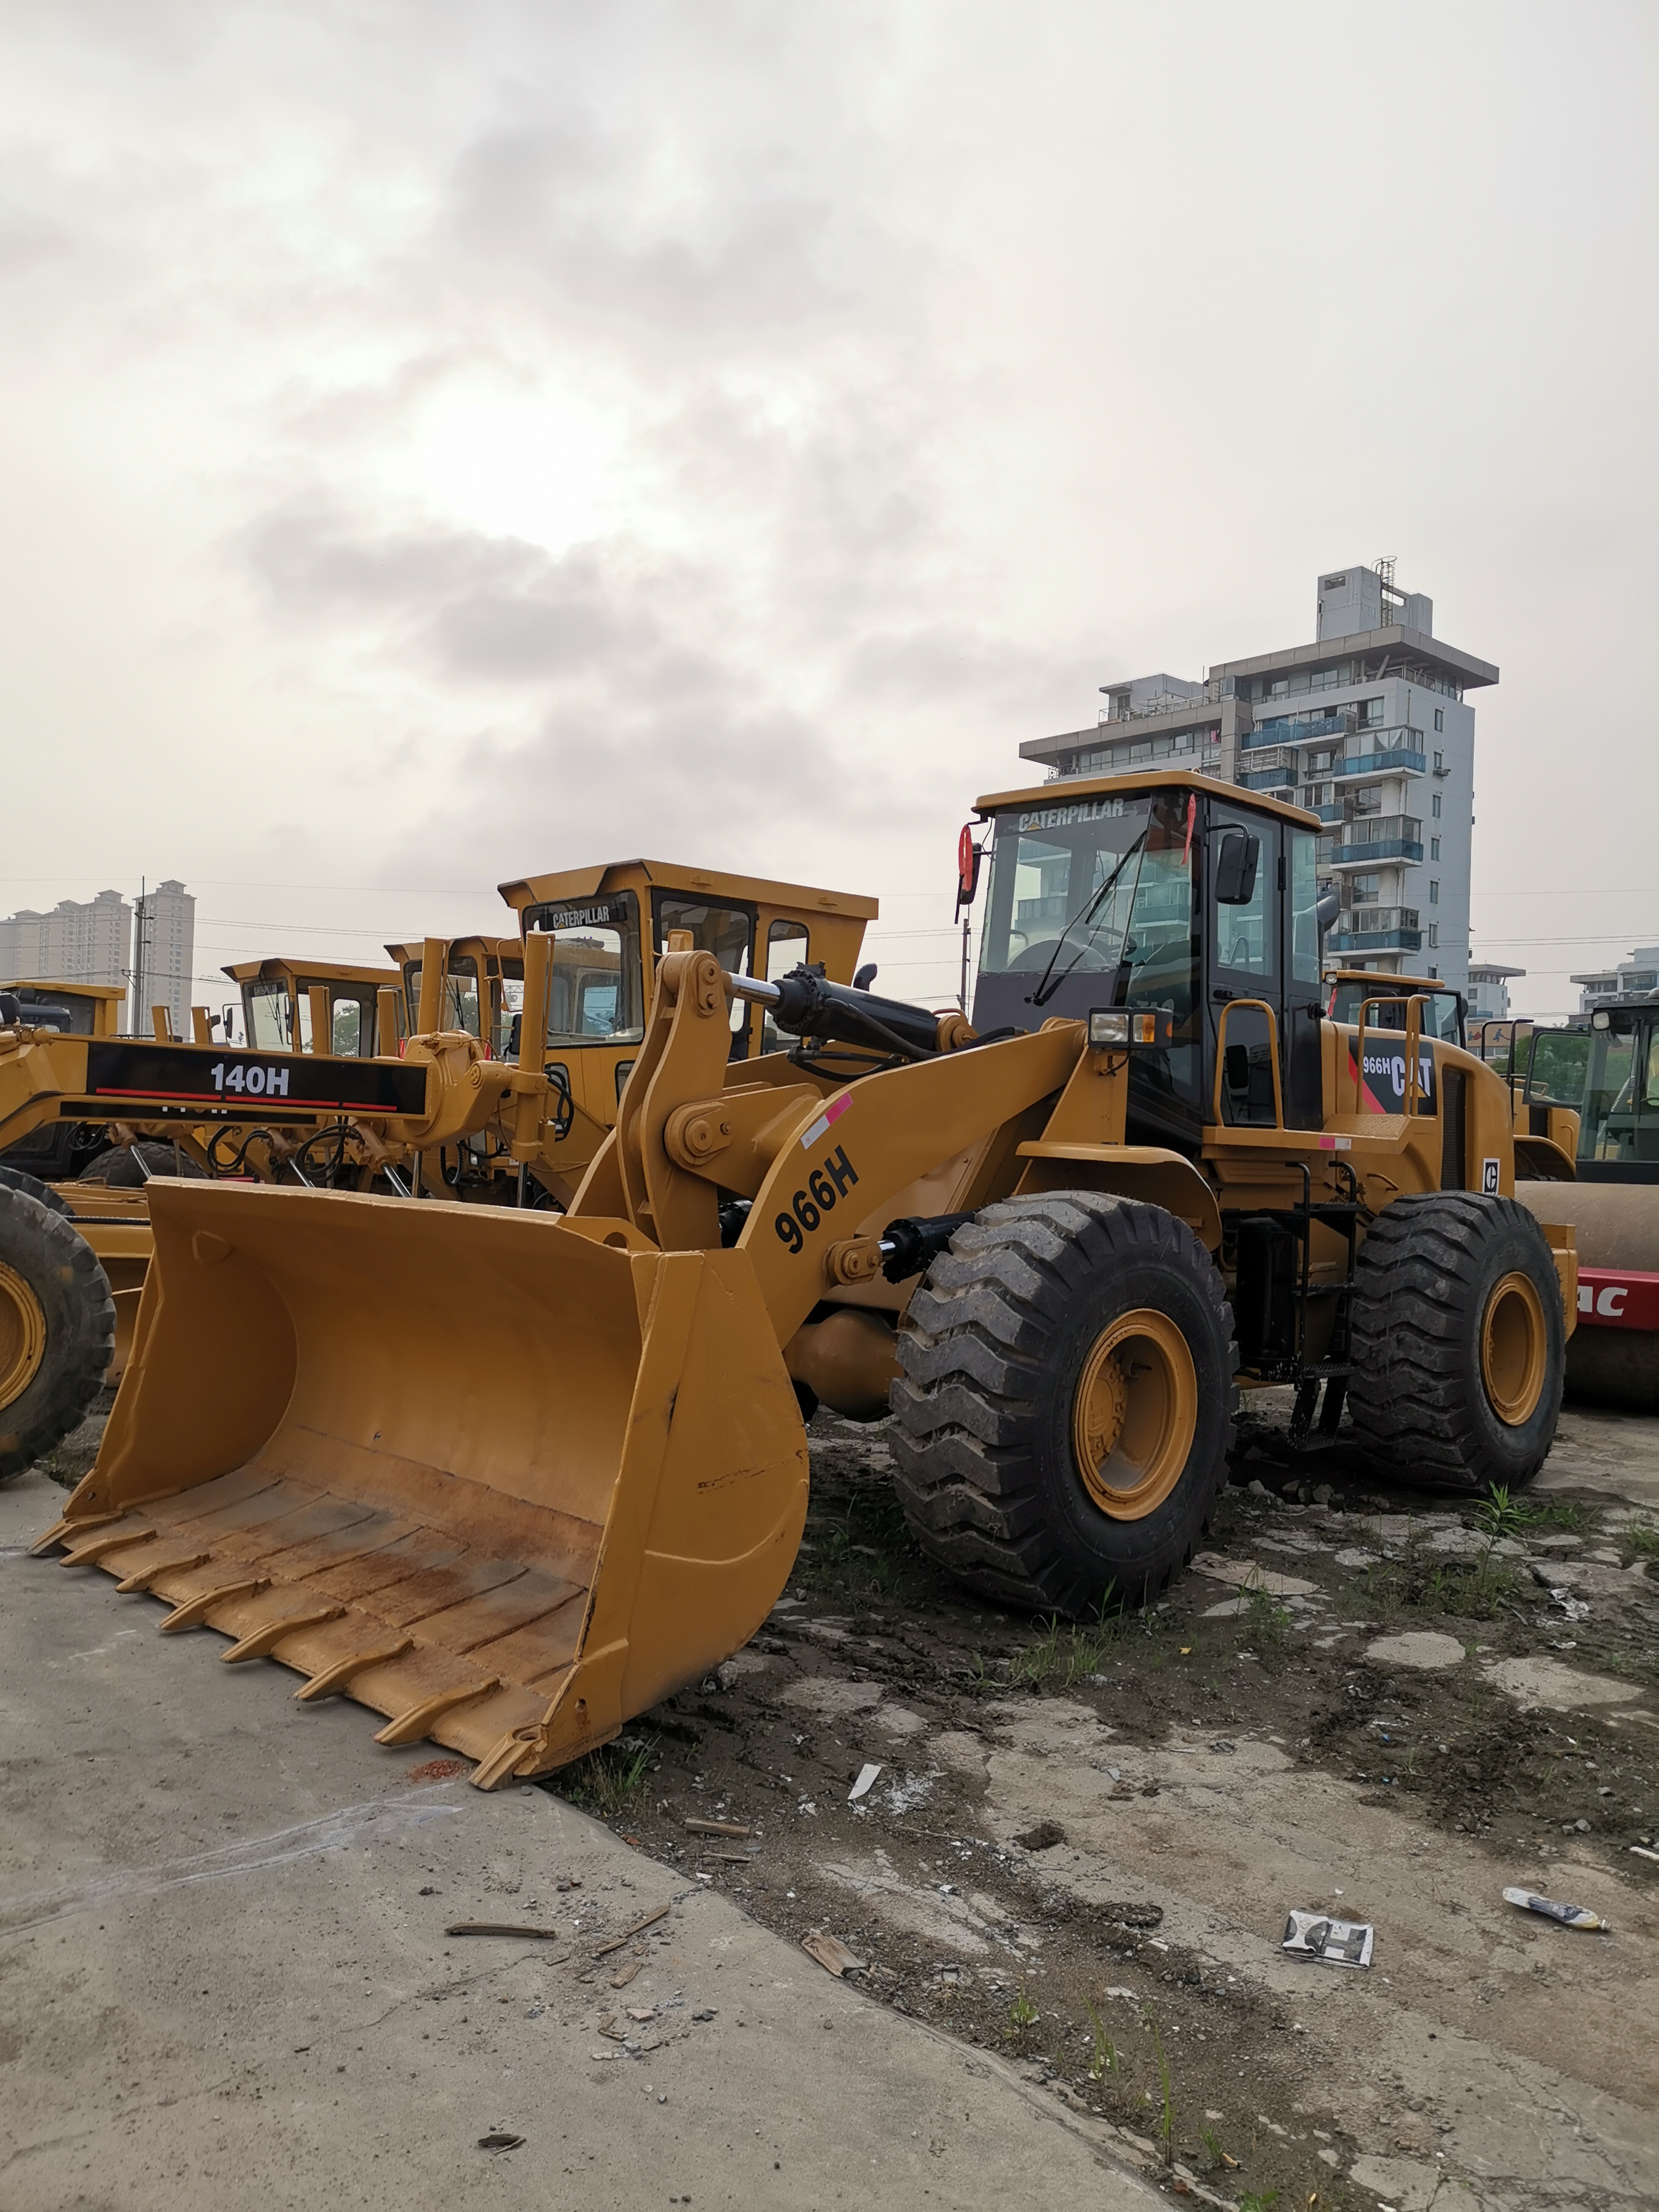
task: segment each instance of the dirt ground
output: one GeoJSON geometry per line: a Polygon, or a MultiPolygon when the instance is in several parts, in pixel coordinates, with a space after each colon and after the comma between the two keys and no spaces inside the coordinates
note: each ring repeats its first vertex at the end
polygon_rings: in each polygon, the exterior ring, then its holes
{"type": "MultiPolygon", "coordinates": [[[[854,1957],[848,1986],[1016,2064],[1175,2191],[1228,2206],[1481,2212],[1659,2203],[1659,1424],[1570,1413],[1543,1483],[1518,1499],[1462,1505],[1380,1485],[1346,1447],[1291,1461],[1277,1393],[1261,1395],[1245,1424],[1207,1547],[1162,1605],[1080,1628],[1034,1621],[963,1594],[910,1546],[893,1495],[884,1433],[820,1413],[812,1428],[813,1496],[806,1540],[787,1591],[750,1645],[552,1785],[635,1844],[793,1940],[830,1936],[854,1957]],[[1367,1971],[1292,1961],[1279,1947],[1292,1907],[1373,1923],[1375,1960],[1367,1971]],[[1504,1903],[1506,1884],[1594,1908],[1612,1931],[1579,1934],[1504,1903]]],[[[96,1420],[53,1457],[52,1472],[72,1480],[96,1448],[96,1420]]]]}
{"type": "MultiPolygon", "coordinates": [[[[1206,1553],[1152,1613],[1058,1629],[963,1595],[909,1545],[891,1491],[884,1431],[819,1415],[812,1428],[814,1492],[806,1543],[788,1591],[751,1645],[559,1784],[649,1853],[686,1869],[787,1936],[833,1935],[860,1963],[851,1977],[875,1999],[1024,2062],[1071,2106],[1103,2117],[1178,2187],[1247,2207],[1635,2205],[1659,2202],[1654,2025],[1659,1860],[1641,1858],[1659,1832],[1659,1587],[1648,1575],[1659,1539],[1650,1508],[1572,1484],[1574,1450],[1564,1436],[1547,1490],[1484,1511],[1382,1486],[1340,1447],[1310,1466],[1282,1452],[1282,1406],[1246,1426],[1206,1553]],[[1368,1972],[1291,1961],[1278,1948],[1291,1907],[1374,1923],[1375,1961],[1368,1972]],[[1577,1934],[1504,1904],[1506,1884],[1594,1907],[1613,1933],[1577,1934]],[[881,1772],[857,1802],[848,1794],[867,1764],[881,1772]]],[[[1605,1425],[1582,1415],[1566,1425],[1594,1459],[1605,1425]]],[[[1649,1478],[1659,1470],[1659,1425],[1640,1425],[1649,1478]]]]}

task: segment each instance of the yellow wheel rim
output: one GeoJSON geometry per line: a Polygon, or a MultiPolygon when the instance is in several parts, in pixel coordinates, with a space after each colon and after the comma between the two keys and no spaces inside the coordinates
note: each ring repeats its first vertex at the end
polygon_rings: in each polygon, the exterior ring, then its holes
{"type": "Polygon", "coordinates": [[[1135,1309],[1119,1316],[1099,1335],[1086,1358],[1073,1403],[1073,1441],[1077,1468],[1091,1502],[1113,1519],[1130,1521],[1146,1517],[1170,1496],[1188,1462],[1195,1432],[1198,1408],[1197,1377],[1192,1355],[1182,1332],[1170,1316],[1154,1309],[1135,1309]]]}
{"type": "Polygon", "coordinates": [[[1481,1332],[1482,1382],[1494,1411],[1506,1425],[1517,1427],[1530,1419],[1542,1397],[1547,1366],[1547,1337],[1542,1299],[1529,1275],[1518,1271],[1507,1274],[1495,1286],[1486,1305],[1481,1332]]]}
{"type": "Polygon", "coordinates": [[[3,1263],[0,1263],[0,1407],[8,1407],[19,1398],[37,1373],[45,1353],[47,1331],[45,1315],[30,1285],[22,1276],[3,1263]]]}

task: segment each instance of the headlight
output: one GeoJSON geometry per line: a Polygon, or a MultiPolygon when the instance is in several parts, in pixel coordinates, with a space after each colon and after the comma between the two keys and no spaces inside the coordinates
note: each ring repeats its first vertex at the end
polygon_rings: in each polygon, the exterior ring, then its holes
{"type": "Polygon", "coordinates": [[[1120,1049],[1167,1045],[1170,1041],[1173,1018],[1168,1010],[1133,1011],[1121,1009],[1091,1009],[1088,1018],[1088,1039],[1091,1048],[1120,1049]]]}

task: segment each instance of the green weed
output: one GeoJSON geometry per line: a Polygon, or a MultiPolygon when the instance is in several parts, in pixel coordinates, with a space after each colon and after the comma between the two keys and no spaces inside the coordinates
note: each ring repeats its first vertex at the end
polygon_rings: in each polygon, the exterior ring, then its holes
{"type": "Polygon", "coordinates": [[[1659,1557],[1659,1528],[1650,1523],[1634,1523],[1623,1533],[1623,1548],[1632,1555],[1647,1558],[1659,1557]]]}
{"type": "Polygon", "coordinates": [[[1219,2168],[1227,2163],[1227,2155],[1213,2127],[1206,2124],[1200,2131],[1200,2138],[1208,2165],[1212,2168],[1219,2168]]]}
{"type": "Polygon", "coordinates": [[[1109,2072],[1115,2081],[1121,2079],[1121,2058],[1093,2003],[1089,2002],[1085,2007],[1092,2032],[1092,2049],[1087,2077],[1098,2084],[1109,2072]]]}
{"type": "Polygon", "coordinates": [[[1096,1672],[1124,1628],[1125,1616],[1109,1590],[1096,1620],[1086,1625],[1062,1624],[1056,1616],[1049,1620],[1038,1642],[1016,1653],[1010,1662],[1010,1680],[1033,1690],[1066,1689],[1096,1672]]]}
{"type": "Polygon", "coordinates": [[[656,1739],[629,1738],[604,1747],[574,1763],[559,1777],[560,1793],[609,1823],[622,1816],[647,1778],[657,1748],[656,1739]]]}
{"type": "Polygon", "coordinates": [[[1474,1510],[1476,1523],[1492,1543],[1504,1537],[1518,1537],[1532,1528],[1553,1527],[1567,1533],[1581,1533],[1583,1524],[1583,1510],[1577,1502],[1551,1498],[1531,1499],[1513,1497],[1506,1486],[1494,1486],[1474,1510]]]}
{"type": "Polygon", "coordinates": [[[1280,2193],[1277,2188],[1270,2187],[1263,2191],[1247,2192],[1239,2201],[1237,2212],[1273,2212],[1273,2209],[1279,2204],[1280,2193]]]}
{"type": "Polygon", "coordinates": [[[1023,1984],[1007,2009],[1010,2027],[1006,2032],[1011,2039],[1022,2039],[1040,2018],[1039,2009],[1030,1999],[1023,1984]]]}
{"type": "Polygon", "coordinates": [[[1248,1611],[1238,1617],[1250,1644],[1264,1644],[1277,1646],[1282,1644],[1292,1618],[1289,1610],[1265,1589],[1258,1587],[1248,1590],[1248,1611]]]}

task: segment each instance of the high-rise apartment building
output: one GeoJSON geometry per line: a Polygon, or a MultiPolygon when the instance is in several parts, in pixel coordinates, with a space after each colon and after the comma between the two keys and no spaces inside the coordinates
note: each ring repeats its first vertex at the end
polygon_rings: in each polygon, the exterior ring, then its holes
{"type": "Polygon", "coordinates": [[[1318,578],[1314,641],[1212,666],[1201,682],[1163,674],[1102,686],[1108,707],[1096,727],[1026,742],[1018,750],[1061,778],[1123,771],[1158,762],[1191,769],[1307,806],[1328,827],[1321,844],[1321,875],[1339,887],[1343,906],[1324,945],[1328,959],[1394,972],[1423,971],[1468,988],[1474,714],[1465,693],[1498,682],[1498,668],[1433,637],[1431,600],[1395,586],[1392,562],[1327,571],[1318,578]]]}
{"type": "Polygon", "coordinates": [[[49,911],[22,910],[0,921],[0,976],[15,980],[42,980],[124,984],[129,978],[133,912],[117,890],[106,889],[88,902],[63,901],[49,911]]]}
{"type": "Polygon", "coordinates": [[[189,1036],[194,951],[194,898],[178,880],[167,879],[137,900],[133,973],[133,1030],[139,1034],[149,1034],[155,1006],[166,1006],[174,1035],[189,1036]]]}
{"type": "Polygon", "coordinates": [[[1468,1012],[1469,1021],[1507,1020],[1510,1016],[1508,985],[1511,980],[1526,975],[1525,969],[1498,963],[1471,961],[1468,973],[1468,1012]]]}

